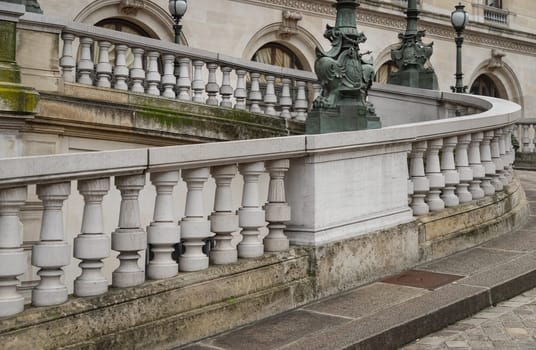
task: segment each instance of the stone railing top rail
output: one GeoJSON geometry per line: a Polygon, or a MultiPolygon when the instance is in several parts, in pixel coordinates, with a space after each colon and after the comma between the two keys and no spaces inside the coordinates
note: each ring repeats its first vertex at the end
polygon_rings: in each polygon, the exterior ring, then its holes
{"type": "Polygon", "coordinates": [[[523,118],[525,119],[520,119],[517,123],[517,124],[526,125],[531,125],[536,124],[536,118],[523,118]]]}
{"type": "MultiPolygon", "coordinates": [[[[65,20],[32,13],[26,13],[21,17],[19,22],[22,27],[26,27],[36,30],[68,33],[73,34],[79,37],[87,36],[95,40],[108,41],[114,44],[122,44],[132,47],[140,47],[147,51],[158,51],[164,53],[174,54],[192,59],[215,63],[222,67],[228,66],[236,69],[255,70],[256,72],[308,81],[315,82],[318,80],[316,74],[312,72],[280,67],[247,60],[205,50],[193,48],[161,40],[143,37],[136,35],[80,23],[65,20]]],[[[4,4],[0,1],[0,15],[4,10],[4,4]]]]}
{"type": "MultiPolygon", "coordinates": [[[[388,127],[379,129],[318,135],[309,135],[264,139],[140,149],[73,154],[2,159],[0,169],[0,187],[11,187],[21,184],[49,182],[135,173],[147,171],[161,171],[172,168],[189,168],[287,158],[299,157],[322,152],[334,152],[352,149],[374,147],[400,143],[410,143],[414,141],[465,134],[504,126],[517,122],[521,116],[521,109],[519,105],[508,101],[494,98],[438,92],[435,96],[444,102],[477,105],[482,108],[487,107],[485,112],[461,117],[388,127]]],[[[420,94],[431,94],[426,90],[408,89],[408,93],[416,96],[420,94]]]]}

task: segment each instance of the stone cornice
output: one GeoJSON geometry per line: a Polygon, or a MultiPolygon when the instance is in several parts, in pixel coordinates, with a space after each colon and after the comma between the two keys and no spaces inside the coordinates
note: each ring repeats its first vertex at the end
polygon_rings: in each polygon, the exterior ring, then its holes
{"type": "MultiPolygon", "coordinates": [[[[483,31],[490,31],[490,27],[483,24],[473,24],[473,28],[466,30],[464,34],[465,40],[468,43],[517,52],[530,55],[536,54],[536,36],[526,33],[517,32],[509,30],[502,30],[502,35],[496,35],[483,31]],[[521,38],[519,34],[524,35],[521,38]],[[526,38],[529,40],[522,40],[526,38]]],[[[276,8],[282,8],[300,11],[309,15],[334,17],[336,13],[335,9],[332,5],[336,2],[332,0],[231,0],[238,2],[255,4],[261,6],[276,8]]],[[[387,29],[399,31],[404,31],[406,26],[406,20],[402,13],[399,14],[379,12],[366,7],[365,1],[358,11],[358,22],[387,29]]],[[[420,29],[426,30],[427,36],[445,39],[454,39],[454,33],[448,18],[430,18],[442,22],[446,24],[428,21],[426,20],[427,13],[422,13],[419,25],[420,29]]],[[[392,6],[385,11],[393,11],[392,6]]]]}

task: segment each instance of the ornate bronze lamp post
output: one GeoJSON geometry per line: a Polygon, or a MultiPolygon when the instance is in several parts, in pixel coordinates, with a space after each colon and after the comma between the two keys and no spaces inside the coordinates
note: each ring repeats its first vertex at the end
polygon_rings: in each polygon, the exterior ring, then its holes
{"type": "Polygon", "coordinates": [[[364,59],[371,52],[361,52],[359,44],[366,42],[366,36],[356,28],[356,9],[359,5],[353,0],[337,0],[335,6],[337,10],[336,22],[334,27],[327,25],[324,35],[331,43],[332,48],[326,52],[319,48],[316,49],[315,71],[322,86],[322,93],[314,102],[314,106],[306,121],[306,133],[311,134],[377,128],[381,127],[379,119],[374,112],[374,107],[367,100],[368,91],[371,85],[374,74],[372,59],[364,59]]]}
{"type": "Polygon", "coordinates": [[[462,46],[464,39],[462,35],[465,28],[469,20],[469,16],[464,9],[465,6],[460,3],[455,6],[455,11],[452,12],[451,17],[451,23],[457,34],[455,41],[457,49],[456,64],[456,85],[451,87],[452,91],[458,93],[465,93],[467,89],[467,86],[463,85],[462,58],[462,46]]]}
{"type": "Polygon", "coordinates": [[[388,78],[388,83],[426,89],[438,89],[437,78],[433,69],[424,67],[433,52],[433,43],[425,44],[422,40],[426,32],[417,30],[417,25],[419,12],[417,8],[417,0],[409,0],[407,10],[407,25],[406,32],[398,34],[402,44],[396,49],[391,50],[391,58],[400,71],[391,73],[388,78]]]}

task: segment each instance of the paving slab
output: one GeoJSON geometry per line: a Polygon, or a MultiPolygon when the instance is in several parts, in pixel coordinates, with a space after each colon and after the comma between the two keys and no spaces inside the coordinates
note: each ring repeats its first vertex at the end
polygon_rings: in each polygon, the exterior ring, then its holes
{"type": "Polygon", "coordinates": [[[488,267],[510,261],[522,255],[523,253],[507,251],[502,251],[494,249],[488,249],[479,247],[464,251],[425,265],[419,266],[418,269],[468,276],[480,270],[487,269],[488,267]]]}
{"type": "Polygon", "coordinates": [[[527,252],[536,251],[536,235],[533,229],[528,228],[527,230],[520,230],[511,234],[499,237],[489,242],[485,243],[482,247],[507,250],[518,252],[527,252]]]}
{"type": "Polygon", "coordinates": [[[313,304],[304,308],[306,310],[353,318],[357,319],[374,313],[391,306],[401,303],[410,299],[415,298],[428,292],[424,289],[389,284],[380,282],[377,282],[372,284],[335,297],[329,298],[313,304]]]}
{"type": "Polygon", "coordinates": [[[267,350],[276,349],[288,343],[306,336],[312,333],[317,333],[322,331],[323,329],[332,327],[342,323],[348,323],[349,319],[309,312],[301,310],[297,310],[260,321],[254,325],[248,326],[235,330],[213,339],[209,344],[223,349],[236,350],[267,350]]]}

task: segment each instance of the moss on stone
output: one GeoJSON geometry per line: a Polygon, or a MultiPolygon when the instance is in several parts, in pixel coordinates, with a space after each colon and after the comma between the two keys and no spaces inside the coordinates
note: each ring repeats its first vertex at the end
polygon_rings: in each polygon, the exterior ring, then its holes
{"type": "Polygon", "coordinates": [[[0,83],[0,111],[5,111],[15,113],[34,113],[36,109],[39,98],[39,94],[35,90],[16,84],[0,83]]]}

